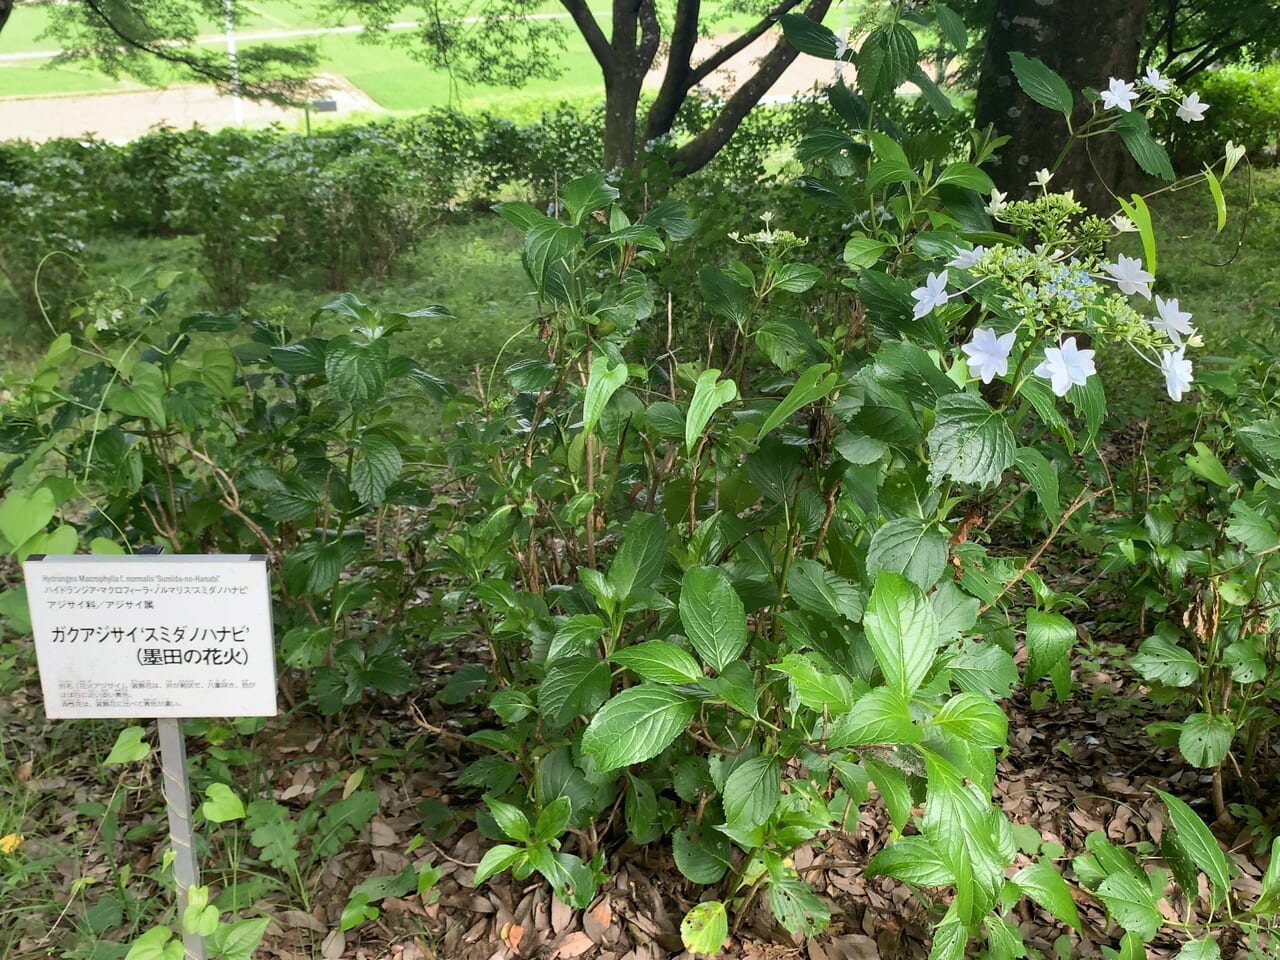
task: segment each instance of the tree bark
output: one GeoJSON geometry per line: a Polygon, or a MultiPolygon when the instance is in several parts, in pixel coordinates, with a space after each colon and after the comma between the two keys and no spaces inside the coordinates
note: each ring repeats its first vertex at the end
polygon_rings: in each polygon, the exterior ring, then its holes
{"type": "MultiPolygon", "coordinates": [[[[1010,67],[1009,52],[1018,51],[1041,60],[1060,74],[1076,95],[1076,124],[1090,115],[1090,106],[1078,95],[1082,88],[1105,89],[1110,76],[1132,82],[1136,77],[1140,43],[1144,35],[1149,0],[1134,0],[1118,4],[1111,0],[997,0],[980,71],[976,105],[976,122],[980,128],[991,123],[998,132],[1012,137],[988,171],[999,188],[1015,198],[1031,195],[1028,185],[1038,169],[1052,167],[1068,137],[1062,116],[1028,98],[1020,89],[1010,67]]],[[[1118,136],[1103,136],[1075,144],[1058,171],[1052,186],[1059,191],[1074,189],[1076,198],[1093,212],[1113,212],[1112,193],[1130,189],[1139,175],[1118,136]]]]}

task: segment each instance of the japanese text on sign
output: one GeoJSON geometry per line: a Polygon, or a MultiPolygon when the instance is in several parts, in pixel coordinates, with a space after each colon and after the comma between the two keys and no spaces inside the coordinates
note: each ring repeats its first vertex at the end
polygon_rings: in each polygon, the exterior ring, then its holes
{"type": "Polygon", "coordinates": [[[265,558],[244,556],[170,556],[106,557],[32,557],[23,564],[47,716],[51,718],[124,717],[271,716],[276,710],[270,597],[265,558]]]}

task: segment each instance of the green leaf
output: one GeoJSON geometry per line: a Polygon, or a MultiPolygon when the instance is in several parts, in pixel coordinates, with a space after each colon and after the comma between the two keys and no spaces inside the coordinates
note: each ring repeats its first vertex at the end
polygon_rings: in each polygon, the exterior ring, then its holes
{"type": "Polygon", "coordinates": [[[936,186],[950,185],[973,190],[982,194],[989,194],[993,186],[990,177],[980,168],[973,164],[965,162],[953,162],[945,167],[938,176],[935,182],[936,186]]]}
{"type": "Polygon", "coordinates": [[[1157,681],[1168,686],[1180,688],[1190,686],[1198,680],[1201,666],[1190,652],[1162,636],[1146,639],[1140,646],[1137,654],[1131,662],[1132,667],[1145,679],[1157,681]]]}
{"type": "Polygon", "coordinates": [[[173,932],[168,927],[154,927],[136,939],[125,956],[125,960],[183,960],[184,950],[182,941],[173,939],[173,932]]]}
{"type": "Polygon", "coordinates": [[[270,354],[273,363],[282,371],[293,376],[325,374],[326,341],[309,337],[287,345],[271,348],[270,354]]]}
{"type": "Polygon", "coordinates": [[[602,353],[594,358],[591,365],[583,406],[583,434],[590,434],[596,425],[608,401],[627,381],[628,370],[625,363],[618,363],[610,368],[610,361],[602,353]]]}
{"type": "Polygon", "coordinates": [[[208,945],[213,953],[221,960],[252,960],[265,935],[270,919],[266,917],[222,923],[209,939],[208,945]]]}
{"type": "Polygon", "coordinates": [[[788,574],[787,591],[801,609],[818,615],[857,622],[861,619],[865,598],[861,590],[848,581],[840,577],[815,560],[801,559],[794,562],[788,574]]]}
{"type": "Polygon", "coordinates": [[[792,653],[785,656],[778,664],[772,665],[771,669],[789,676],[799,702],[805,707],[823,715],[837,716],[849,710],[853,702],[852,687],[848,679],[832,671],[821,669],[809,655],[792,653]]]}
{"type": "Polygon", "coordinates": [[[1272,841],[1268,866],[1261,883],[1261,890],[1259,903],[1274,901],[1280,894],[1280,836],[1272,841]]]}
{"type": "Polygon", "coordinates": [[[633,671],[642,679],[668,684],[694,683],[703,678],[703,671],[691,655],[683,649],[665,641],[651,640],[616,651],[609,660],[633,671]]]}
{"type": "MultiPolygon", "coordinates": [[[[786,39],[794,48],[803,53],[829,60],[837,60],[838,39],[831,29],[800,14],[788,13],[779,18],[786,39]]],[[[847,52],[843,59],[850,59],[847,52]]]]}
{"type": "Polygon", "coordinates": [[[707,266],[698,271],[699,291],[712,314],[732,322],[740,329],[744,329],[751,316],[751,307],[748,301],[748,290],[739,279],[716,267],[707,266]]]}
{"type": "Polygon", "coordinates": [[[1145,173],[1171,182],[1174,178],[1174,173],[1170,159],[1164,147],[1151,137],[1146,116],[1137,111],[1129,111],[1121,116],[1114,124],[1114,129],[1120,136],[1130,154],[1145,173]]]}
{"type": "Polygon", "coordinates": [[[1221,953],[1218,943],[1209,937],[1202,940],[1190,940],[1183,945],[1177,956],[1177,960],[1220,960],[1221,953]]]}
{"type": "Polygon", "coordinates": [[[571,799],[567,796],[562,795],[557,797],[545,806],[539,815],[534,826],[533,835],[539,842],[546,842],[560,837],[568,827],[573,812],[571,799]]]}
{"type": "Polygon", "coordinates": [[[0,533],[13,551],[19,548],[28,540],[43,530],[56,513],[57,504],[53,494],[47,487],[39,487],[29,498],[15,492],[9,492],[0,504],[0,533]]]}
{"type": "Polygon", "coordinates": [[[1027,952],[1020,928],[1009,920],[995,915],[989,915],[983,919],[983,923],[987,936],[987,960],[1014,960],[1027,956],[1027,952]]]}
{"type": "Polygon", "coordinates": [[[298,854],[297,847],[300,837],[300,827],[283,805],[271,799],[259,799],[251,802],[246,809],[245,825],[251,831],[250,842],[259,849],[265,861],[283,873],[290,873],[298,867],[298,854]]]}
{"type": "Polygon", "coordinates": [[[1227,210],[1225,198],[1220,181],[1211,168],[1206,165],[1204,174],[1215,204],[1215,208],[1217,216],[1217,232],[1221,232],[1225,228],[1227,221],[1227,210]]]}
{"type": "Polygon", "coordinates": [[[963,53],[968,47],[968,35],[964,21],[958,14],[945,4],[938,3],[933,7],[940,32],[954,50],[959,53],[963,53]]]}
{"type": "Polygon", "coordinates": [[[1116,198],[1124,213],[1138,229],[1143,246],[1147,268],[1153,274],[1157,274],[1157,251],[1155,235],[1150,211],[1143,197],[1138,194],[1132,194],[1132,204],[1117,196],[1116,198]]]}
{"type": "Polygon", "coordinates": [[[1061,76],[1037,58],[1030,58],[1019,52],[1011,52],[1009,56],[1012,68],[1020,86],[1029,97],[1038,103],[1063,114],[1069,118],[1073,107],[1073,100],[1071,90],[1061,76]]]}
{"type": "Polygon", "coordinates": [[[370,403],[383,398],[390,368],[388,340],[381,338],[368,342],[359,342],[346,334],[334,338],[327,343],[325,357],[325,370],[329,383],[340,400],[351,403],[370,403]]]}
{"type": "Polygon", "coordinates": [[[686,633],[698,654],[719,673],[740,656],[749,641],[744,605],[721,567],[691,567],[683,577],[679,602],[680,618],[686,633]]]}
{"type": "Polygon", "coordinates": [[[1056,470],[1038,449],[1028,447],[1019,447],[1015,455],[1015,462],[1019,471],[1028,482],[1035,493],[1043,509],[1050,520],[1056,522],[1061,515],[1060,495],[1058,475],[1056,470]]]}
{"type": "Polygon", "coordinates": [[[1280,534],[1270,520],[1240,500],[1236,500],[1230,507],[1231,518],[1226,527],[1226,534],[1246,547],[1248,551],[1255,554],[1276,549],[1280,544],[1280,534]]]}
{"type": "Polygon", "coordinates": [[[926,438],[933,460],[930,473],[931,481],[936,482],[944,477],[965,483],[976,483],[982,486],[998,484],[1004,471],[1014,464],[1017,443],[1003,416],[995,410],[978,394],[961,393],[940,398],[937,404],[935,425],[926,438]]]}
{"type": "Polygon", "coordinates": [[[594,658],[582,657],[568,657],[557,661],[549,667],[545,678],[538,688],[538,706],[546,720],[556,728],[564,729],[578,716],[591,714],[603,704],[609,693],[610,675],[607,664],[594,658]]]}
{"type": "Polygon", "coordinates": [[[921,730],[913,723],[907,698],[896,691],[884,688],[879,688],[869,692],[856,701],[848,712],[835,718],[826,740],[828,748],[833,749],[844,747],[870,745],[892,745],[916,743],[922,739],[921,730]]]}
{"type": "Polygon", "coordinates": [[[242,819],[245,815],[245,808],[239,797],[225,783],[215,782],[207,788],[205,801],[201,806],[201,813],[209,822],[220,823],[242,819]]]}
{"type": "Polygon", "coordinates": [[[890,876],[912,885],[928,887],[944,887],[954,884],[954,875],[928,840],[920,835],[895,839],[868,863],[864,872],[864,877],[890,876]]]}
{"type": "Polygon", "coordinates": [[[141,740],[145,732],[141,726],[129,726],[121,731],[104,763],[108,765],[125,764],[136,762],[146,758],[151,752],[151,746],[141,740]]]}
{"type": "Polygon", "coordinates": [[[604,173],[598,170],[568,182],[563,187],[560,198],[570,215],[572,223],[576,226],[580,225],[589,214],[605,209],[619,197],[619,190],[606,183],[604,173]]]}
{"type": "Polygon", "coordinates": [[[858,85],[866,97],[873,100],[891,95],[909,77],[919,60],[918,44],[912,31],[902,22],[878,26],[868,34],[854,59],[858,85]]]}
{"type": "Polygon", "coordinates": [[[51,531],[38,533],[29,539],[15,551],[15,559],[19,562],[25,561],[28,557],[35,554],[54,555],[69,555],[75,553],[79,542],[78,534],[74,527],[64,524],[51,531]]]}
{"type": "Polygon", "coordinates": [[[1215,907],[1229,894],[1232,872],[1227,858],[1211,832],[1198,815],[1183,801],[1160,790],[1155,790],[1167,807],[1172,824],[1177,834],[1177,841],[1213,884],[1211,900],[1215,907]]]}
{"type": "Polygon", "coordinates": [[[1201,477],[1224,488],[1231,486],[1231,480],[1225,468],[1214,452],[1203,442],[1198,441],[1194,443],[1195,452],[1187,454],[1185,461],[1189,469],[1201,477]]]}
{"type": "Polygon", "coordinates": [[[517,861],[525,858],[526,852],[524,848],[506,844],[500,844],[489,849],[483,856],[473,880],[473,886],[478,886],[491,877],[513,866],[517,861]]]}
{"type": "Polygon", "coordinates": [[[650,759],[658,755],[686,729],[697,708],[695,700],[670,688],[650,683],[644,683],[620,693],[601,708],[582,735],[582,750],[595,760],[599,771],[605,772],[650,759]]]}
{"type": "Polygon", "coordinates": [[[1151,940],[1160,928],[1162,922],[1155,898],[1148,884],[1127,872],[1111,873],[1102,882],[1096,892],[1107,908],[1112,918],[1128,931],[1134,932],[1145,942],[1151,940]]]}
{"type": "Polygon", "coordinates": [[[531,827],[527,815],[518,807],[495,798],[486,796],[485,801],[499,829],[506,838],[523,843],[529,841],[531,834],[531,827]]]}
{"type": "Polygon", "coordinates": [[[849,239],[844,249],[843,260],[847,266],[857,269],[868,269],[874,266],[885,252],[890,249],[890,244],[864,236],[856,236],[849,239]]]}
{"type": "Polygon", "coordinates": [[[1041,861],[1023,868],[1014,875],[1013,882],[1021,891],[1059,920],[1077,931],[1081,931],[1081,921],[1068,884],[1051,862],[1041,861]]]}
{"type": "Polygon", "coordinates": [[[918,181],[919,177],[910,163],[902,147],[895,140],[883,133],[869,131],[868,135],[875,153],[875,160],[870,166],[866,182],[868,190],[874,190],[883,185],[914,183],[918,181]]]}
{"type": "Polygon", "coordinates": [[[1231,722],[1226,716],[1213,716],[1203,713],[1196,713],[1187,717],[1183,722],[1178,746],[1181,753],[1192,765],[1201,768],[1213,768],[1222,763],[1230,749],[1235,731],[1231,722]]]}
{"type": "Polygon", "coordinates": [[[686,950],[693,954],[716,955],[721,951],[728,937],[729,929],[725,905],[719,901],[713,900],[700,902],[688,912],[683,919],[680,926],[681,939],[686,950]]]}
{"type": "Polygon", "coordinates": [[[1018,681],[1018,670],[1013,658],[1010,654],[995,643],[990,642],[966,643],[950,660],[947,666],[953,680],[962,691],[982,693],[991,697],[1002,699],[1010,695],[1012,686],[1018,681]]]}
{"type": "Polygon", "coordinates": [[[131,371],[127,383],[116,382],[107,393],[103,404],[108,408],[126,416],[134,416],[149,420],[161,428],[167,427],[167,421],[164,400],[167,390],[163,373],[159,367],[147,362],[138,362],[131,371]]]}
{"type": "Polygon", "coordinates": [[[624,528],[621,544],[613,559],[606,578],[620,602],[625,604],[637,593],[651,590],[661,574],[666,556],[666,526],[661,515],[640,512],[633,515],[624,528]]]}
{"type": "Polygon", "coordinates": [[[568,271],[568,259],[581,241],[581,232],[574,227],[543,217],[526,230],[524,257],[526,268],[541,299],[557,303],[566,303],[569,297],[566,282],[568,271]]]}
{"type": "Polygon", "coordinates": [[[870,757],[863,757],[862,761],[884,802],[886,809],[895,828],[899,831],[903,830],[910,819],[913,802],[911,792],[904,775],[899,771],[885,763],[870,757]]]}
{"type": "Polygon", "coordinates": [[[777,756],[755,757],[738,765],[726,780],[723,792],[723,803],[727,827],[736,831],[747,831],[765,824],[773,812],[781,796],[781,780],[777,756]]]}
{"type": "Polygon", "coordinates": [[[981,748],[1002,748],[1006,745],[1008,721],[1003,709],[986,696],[976,693],[961,693],[951,698],[935,715],[931,723],[947,732],[981,748]]]}
{"type": "Polygon", "coordinates": [[[945,920],[933,930],[933,942],[927,960],[963,960],[968,942],[969,936],[967,927],[962,921],[945,920]]]}
{"type": "Polygon", "coordinates": [[[707,369],[699,375],[684,426],[686,452],[692,453],[701,438],[704,430],[717,409],[737,398],[738,394],[736,383],[731,379],[719,380],[720,369],[707,369]]]}
{"type": "Polygon", "coordinates": [[[352,488],[365,504],[378,505],[384,500],[387,488],[399,478],[403,465],[400,450],[394,442],[376,435],[367,435],[359,441],[352,470],[352,488]]]}
{"type": "Polygon", "coordinates": [[[944,573],[947,561],[947,541],[935,523],[918,518],[900,517],[888,521],[875,532],[867,551],[866,563],[868,575],[874,578],[881,570],[901,574],[922,589],[930,589],[944,573]]]}
{"type": "Polygon", "coordinates": [[[778,266],[775,272],[771,289],[797,293],[804,292],[810,289],[825,276],[821,270],[813,265],[802,263],[783,263],[778,266]]]}
{"type": "Polygon", "coordinates": [[[604,634],[604,621],[596,614],[577,614],[566,619],[560,626],[551,641],[545,662],[550,665],[565,657],[587,654],[593,651],[604,634]]]}
{"type": "Polygon", "coordinates": [[[672,853],[678,869],[686,878],[695,883],[706,885],[717,883],[726,873],[730,864],[731,848],[728,839],[716,831],[708,830],[704,833],[690,834],[689,829],[698,830],[697,826],[692,824],[686,829],[677,829],[672,835],[672,853]]]}
{"type": "Polygon", "coordinates": [[[799,409],[830,394],[839,379],[837,374],[827,372],[831,369],[829,364],[821,363],[810,367],[801,375],[788,393],[771,412],[759,429],[755,439],[757,443],[799,409]]]}
{"type": "MultiPolygon", "coordinates": [[[[1076,628],[1067,619],[1059,614],[1030,609],[1027,613],[1026,644],[1028,654],[1023,683],[1028,686],[1049,674],[1058,663],[1069,662],[1069,654],[1077,638],[1076,628]]],[[[1060,701],[1070,692],[1057,689],[1060,701]]]]}
{"type": "Polygon", "coordinates": [[[883,570],[877,575],[864,620],[867,638],[888,684],[905,698],[909,698],[918,688],[932,667],[938,644],[938,629],[936,617],[927,599],[919,588],[900,575],[883,570]]]}

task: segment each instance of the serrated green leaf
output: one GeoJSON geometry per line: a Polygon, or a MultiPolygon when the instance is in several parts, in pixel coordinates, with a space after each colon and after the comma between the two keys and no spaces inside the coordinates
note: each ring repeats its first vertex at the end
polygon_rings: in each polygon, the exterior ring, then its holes
{"type": "Polygon", "coordinates": [[[616,651],[609,660],[631,670],[643,679],[668,684],[675,684],[696,682],[703,678],[703,672],[691,655],[683,649],[665,641],[651,640],[616,651]]]}
{"type": "Polygon", "coordinates": [[[940,32],[950,45],[957,52],[962,53],[968,48],[968,35],[964,20],[953,10],[945,4],[938,3],[933,6],[940,32]]]}
{"type": "Polygon", "coordinates": [[[899,517],[890,520],[876,530],[867,551],[866,563],[868,576],[875,577],[882,571],[900,574],[922,589],[930,589],[944,573],[947,560],[947,541],[936,524],[919,518],[899,517]]]}
{"type": "Polygon", "coordinates": [[[483,855],[473,880],[473,885],[478,886],[491,877],[506,870],[520,860],[524,859],[526,852],[524,848],[506,844],[500,844],[491,848],[483,855]]]}
{"type": "Polygon", "coordinates": [[[369,403],[383,398],[390,370],[389,343],[385,338],[360,343],[349,335],[341,335],[327,342],[325,354],[325,371],[331,387],[340,400],[350,403],[369,403]]]}
{"type": "Polygon", "coordinates": [[[934,482],[943,477],[966,483],[976,483],[982,486],[998,484],[1004,471],[1014,464],[1017,443],[1003,416],[976,394],[961,393],[939,398],[936,409],[936,421],[927,438],[932,460],[930,476],[934,482]]]}
{"type": "Polygon", "coordinates": [[[852,687],[848,679],[834,672],[821,669],[809,655],[792,653],[783,657],[782,661],[770,668],[789,677],[798,698],[804,707],[827,716],[837,716],[849,710],[853,701],[852,687]]]}
{"type": "Polygon", "coordinates": [[[560,198],[570,215],[571,222],[576,226],[581,224],[586,216],[597,211],[605,209],[619,197],[619,190],[606,182],[603,171],[595,171],[570,181],[563,186],[560,198]]]}
{"type": "Polygon", "coordinates": [[[836,717],[825,740],[829,749],[868,745],[895,745],[916,743],[922,739],[922,732],[912,721],[909,704],[905,696],[894,690],[879,687],[859,698],[846,713],[836,717]]]}
{"type": "Polygon", "coordinates": [[[1131,662],[1132,667],[1145,679],[1157,681],[1171,687],[1187,687],[1199,680],[1200,666],[1193,654],[1162,636],[1146,639],[1140,646],[1137,654],[1131,662]]]}
{"type": "Polygon", "coordinates": [[[575,717],[591,714],[603,704],[609,694],[610,676],[607,664],[590,657],[569,657],[558,660],[549,667],[545,678],[538,688],[538,706],[545,719],[556,728],[562,729],[568,726],[575,717]]]}
{"type": "Polygon", "coordinates": [[[1148,884],[1126,872],[1109,874],[1099,886],[1096,893],[1106,906],[1113,919],[1128,931],[1135,933],[1145,942],[1151,940],[1159,930],[1162,922],[1155,898],[1148,884]]]}
{"type": "Polygon", "coordinates": [[[492,797],[485,797],[486,804],[499,829],[505,837],[522,843],[530,840],[531,826],[527,816],[519,807],[492,797]]]}
{"type": "Polygon", "coordinates": [[[928,840],[920,835],[895,839],[868,863],[864,872],[865,877],[890,876],[909,884],[927,887],[944,887],[954,884],[954,875],[928,840]]]}
{"type": "Polygon", "coordinates": [[[921,590],[901,575],[882,570],[877,576],[864,618],[866,635],[888,684],[904,697],[909,698],[921,684],[932,666],[938,645],[938,629],[936,616],[921,590]]]}
{"type": "Polygon", "coordinates": [[[1027,447],[1020,447],[1015,453],[1015,462],[1019,471],[1031,486],[1050,521],[1056,522],[1061,515],[1060,495],[1057,471],[1038,449],[1027,447]]]}
{"type": "Polygon", "coordinates": [[[777,756],[755,757],[736,766],[725,782],[722,798],[727,827],[736,831],[747,831],[765,824],[773,812],[781,796],[781,779],[777,756]]]}
{"type": "Polygon", "coordinates": [[[931,720],[932,724],[951,734],[982,748],[1003,748],[1007,740],[1008,720],[1003,710],[987,697],[977,693],[960,693],[948,700],[931,720]]]}
{"type": "Polygon", "coordinates": [[[1178,744],[1179,750],[1189,763],[1200,768],[1212,768],[1221,764],[1228,754],[1235,731],[1231,721],[1225,716],[1213,716],[1203,713],[1196,713],[1187,717],[1183,722],[1178,744]]]}
{"type": "Polygon", "coordinates": [[[581,749],[595,760],[598,769],[603,772],[651,759],[659,754],[686,729],[697,708],[697,701],[670,688],[651,683],[645,683],[619,693],[601,708],[583,734],[581,749]]]}
{"type": "Polygon", "coordinates": [[[1010,52],[1010,62],[1017,81],[1022,89],[1032,100],[1069,117],[1073,106],[1073,100],[1071,90],[1062,77],[1037,58],[1030,58],[1019,52],[1010,52]]]}
{"type": "Polygon", "coordinates": [[[1128,151],[1143,171],[1152,176],[1158,176],[1167,181],[1174,180],[1174,173],[1171,161],[1165,148],[1151,137],[1146,116],[1137,111],[1129,111],[1118,118],[1114,125],[1114,129],[1120,136],[1128,151]]]}
{"type": "Polygon", "coordinates": [[[686,633],[698,654],[719,673],[740,656],[748,641],[745,607],[722,569],[718,567],[693,567],[687,571],[682,581],[679,603],[680,618],[686,633]]]}
{"type": "Polygon", "coordinates": [[[787,579],[787,591],[802,610],[828,617],[858,622],[861,618],[864,602],[864,594],[850,582],[840,577],[816,561],[801,558],[793,564],[787,579]]]}
{"type": "Polygon", "coordinates": [[[1201,940],[1191,940],[1185,943],[1177,955],[1177,960],[1220,960],[1221,952],[1218,943],[1211,938],[1207,937],[1201,940]]]}
{"type": "Polygon", "coordinates": [[[1183,801],[1156,788],[1157,794],[1165,804],[1180,843],[1200,869],[1204,871],[1213,885],[1211,900],[1215,906],[1229,894],[1232,870],[1225,855],[1213,835],[1198,815],[1183,801]]]}
{"type": "Polygon", "coordinates": [[[358,496],[367,504],[380,504],[385,497],[387,488],[399,478],[403,465],[400,449],[392,441],[376,435],[369,435],[362,438],[358,444],[352,470],[352,487],[358,496]]]}

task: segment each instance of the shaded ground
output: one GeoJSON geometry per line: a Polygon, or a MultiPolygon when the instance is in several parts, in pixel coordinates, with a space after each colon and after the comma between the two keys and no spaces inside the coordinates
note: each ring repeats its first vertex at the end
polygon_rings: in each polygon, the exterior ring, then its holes
{"type": "MultiPolygon", "coordinates": [[[[246,745],[269,763],[229,768],[238,788],[250,793],[255,776],[297,814],[314,802],[332,803],[350,788],[353,773],[366,770],[380,798],[379,811],[354,841],[302,878],[312,892],[312,910],[304,912],[285,884],[266,885],[242,914],[271,916],[267,939],[257,957],[283,960],[310,957],[392,960],[570,960],[653,960],[681,956],[679,920],[702,890],[684,881],[666,851],[612,848],[607,872],[614,878],[587,911],[574,911],[558,903],[536,876],[521,884],[504,875],[475,890],[474,869],[488,845],[469,820],[475,794],[457,789],[458,774],[476,755],[459,734],[470,717],[424,693],[327,726],[310,718],[278,719],[246,745]],[[381,916],[343,934],[339,918],[352,887],[371,875],[389,876],[431,862],[442,878],[427,896],[391,897],[381,903],[381,916]]],[[[1171,753],[1153,748],[1145,733],[1141,692],[1124,672],[1110,670],[1103,657],[1077,675],[1085,687],[1066,703],[1032,708],[1025,693],[1010,703],[1011,750],[999,765],[995,798],[1016,823],[1028,825],[1071,858],[1094,830],[1131,849],[1161,836],[1163,809],[1151,796],[1152,785],[1176,793],[1208,815],[1208,785],[1171,753]]],[[[166,846],[159,772],[151,767],[119,815],[119,839],[107,844],[86,803],[109,799],[90,749],[67,757],[66,741],[91,734],[44,723],[33,675],[0,702],[5,762],[25,797],[17,798],[46,833],[26,836],[25,859],[49,861],[53,890],[77,890],[98,879],[105,894],[122,862],[141,874],[161,860],[166,846]],[[60,753],[56,774],[40,775],[42,761],[60,753]]],[[[865,863],[890,840],[889,820],[878,803],[863,809],[846,833],[829,835],[796,853],[795,865],[831,906],[833,922],[823,936],[798,944],[758,904],[741,911],[725,956],[755,960],[923,960],[928,953],[930,922],[946,909],[943,890],[932,899],[887,878],[862,879],[865,863]]],[[[1106,929],[1103,908],[1081,890],[1082,938],[1024,901],[1016,915],[1028,947],[1063,959],[1099,956],[1099,944],[1114,944],[1119,931],[1106,929]]],[[[93,886],[56,919],[57,899],[43,916],[29,909],[18,922],[23,932],[7,958],[61,956],[93,910],[93,886]]],[[[1241,872],[1233,887],[1245,900],[1256,896],[1262,871],[1250,833],[1233,829],[1227,839],[1241,872]]],[[[461,663],[481,657],[477,650],[422,666],[429,687],[437,689],[461,663]]],[[[1202,902],[1161,906],[1176,920],[1205,907],[1202,902]]],[[[1151,945],[1151,957],[1173,956],[1181,944],[1165,938],[1151,945]]],[[[192,756],[223,755],[199,738],[191,738],[192,756]]],[[[1248,954],[1242,945],[1222,942],[1224,959],[1240,960],[1248,954]]],[[[1023,849],[1037,853],[1029,831],[1023,849]]],[[[1032,861],[1024,853],[1014,869],[1032,861]]]]}

